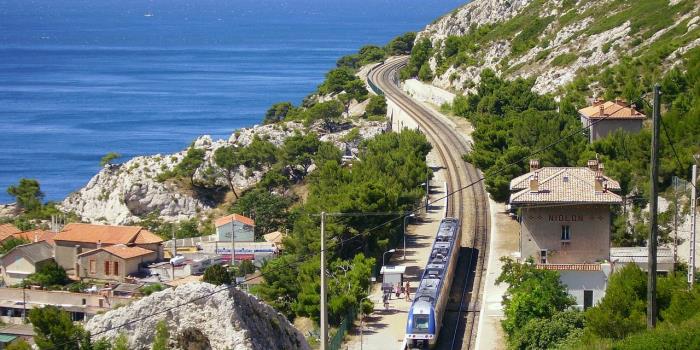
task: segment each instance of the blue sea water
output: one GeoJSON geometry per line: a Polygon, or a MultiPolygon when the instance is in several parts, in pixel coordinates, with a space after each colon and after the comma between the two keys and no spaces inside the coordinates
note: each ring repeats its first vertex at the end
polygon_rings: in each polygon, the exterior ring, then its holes
{"type": "Polygon", "coordinates": [[[383,44],[403,32],[419,30],[434,19],[462,4],[463,0],[120,0],[0,0],[0,202],[12,201],[4,189],[22,177],[39,179],[48,200],[59,200],[84,185],[99,169],[99,159],[108,152],[117,152],[128,158],[137,155],[174,152],[182,149],[198,135],[209,134],[216,138],[227,138],[235,129],[259,123],[267,107],[278,101],[298,102],[315,88],[340,56],[354,52],[364,44],[383,44]]]}

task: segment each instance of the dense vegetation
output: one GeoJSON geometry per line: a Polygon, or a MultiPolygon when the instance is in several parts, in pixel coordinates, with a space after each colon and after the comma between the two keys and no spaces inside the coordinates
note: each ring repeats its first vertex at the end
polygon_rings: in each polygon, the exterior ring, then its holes
{"type": "Polygon", "coordinates": [[[353,163],[352,168],[342,166],[339,157],[317,160],[318,170],[309,177],[309,194],[304,204],[293,210],[292,230],[289,238],[285,240],[285,255],[266,264],[263,268],[265,283],[256,289],[256,293],[289,317],[304,316],[319,320],[319,265],[318,252],[320,248],[320,211],[358,214],[351,216],[326,216],[326,229],[330,277],[329,286],[329,319],[332,324],[338,324],[347,311],[360,305],[360,300],[366,296],[369,280],[375,266],[375,257],[379,257],[401,234],[401,224],[400,219],[390,225],[381,225],[389,219],[396,218],[396,214],[384,216],[365,216],[360,214],[376,212],[399,213],[411,209],[423,194],[418,185],[426,180],[426,170],[425,157],[430,149],[430,145],[422,134],[412,131],[405,131],[399,134],[393,133],[383,134],[362,144],[359,160],[353,163]]]}
{"type": "Polygon", "coordinates": [[[609,280],[606,295],[598,304],[584,312],[572,309],[573,301],[560,281],[558,271],[537,270],[533,262],[517,263],[506,257],[503,270],[498,280],[509,284],[503,301],[505,320],[501,323],[507,335],[509,348],[514,349],[619,349],[666,348],[670,349],[695,348],[700,344],[700,334],[691,330],[700,323],[700,288],[688,290],[684,270],[658,278],[658,292],[659,324],[656,330],[650,331],[646,330],[646,291],[647,275],[634,264],[630,264],[612,274],[609,280]]]}

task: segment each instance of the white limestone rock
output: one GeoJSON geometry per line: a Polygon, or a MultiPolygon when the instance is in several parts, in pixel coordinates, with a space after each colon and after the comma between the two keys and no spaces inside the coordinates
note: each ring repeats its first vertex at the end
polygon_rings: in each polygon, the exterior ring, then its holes
{"type": "Polygon", "coordinates": [[[254,297],[236,289],[227,290],[220,286],[216,286],[206,283],[193,282],[185,285],[155,293],[131,304],[94,317],[87,322],[85,328],[93,334],[112,340],[118,336],[120,332],[127,335],[130,349],[139,350],[150,349],[155,333],[156,324],[161,320],[166,321],[170,334],[170,343],[175,345],[175,338],[185,330],[193,328],[202,332],[208,339],[213,350],[252,350],[275,349],[306,350],[310,348],[303,336],[284,316],[254,297]],[[144,319],[117,329],[112,328],[140,318],[144,319]],[[152,314],[158,314],[153,317],[143,317],[152,314]]]}
{"type": "MultiPolygon", "coordinates": [[[[623,55],[633,56],[642,51],[673,28],[681,24],[687,24],[687,34],[700,25],[698,5],[693,10],[679,15],[672,25],[651,35],[641,37],[632,33],[630,21],[598,34],[587,34],[586,30],[602,19],[591,17],[576,20],[562,27],[557,20],[552,21],[538,38],[539,43],[526,52],[511,57],[512,42],[518,33],[513,34],[510,38],[502,38],[483,43],[470,58],[475,63],[449,67],[441,74],[435,76],[431,83],[436,86],[449,91],[460,93],[474,92],[473,87],[479,84],[479,76],[484,69],[491,69],[508,80],[520,77],[537,79],[533,91],[540,93],[557,93],[562,86],[571,83],[581,69],[616,64],[623,55]],[[553,64],[554,59],[565,53],[575,53],[579,56],[571,62],[553,64]]],[[[417,39],[429,38],[436,49],[428,62],[434,71],[437,66],[437,56],[446,38],[453,35],[465,35],[473,28],[489,24],[497,24],[522,14],[522,10],[533,4],[532,0],[475,0],[442,17],[417,34],[417,39]]],[[[572,13],[581,14],[593,7],[608,7],[611,1],[605,0],[578,2],[566,12],[562,12],[562,0],[547,0],[537,5],[540,19],[549,16],[561,17],[572,13]]],[[[695,40],[679,48],[666,59],[664,68],[668,69],[678,62],[680,57],[699,44],[695,40]]],[[[669,2],[674,5],[675,0],[669,2]]]]}
{"type": "MultiPolygon", "coordinates": [[[[218,204],[197,197],[191,190],[183,190],[171,181],[161,182],[157,180],[158,175],[171,170],[183,159],[186,153],[186,149],[177,153],[166,155],[138,156],[118,165],[108,165],[90,180],[86,186],[68,196],[60,205],[63,211],[75,213],[88,222],[120,225],[139,222],[143,216],[154,212],[165,221],[178,221],[195,217],[202,217],[218,204]]],[[[244,147],[250,144],[256,136],[267,140],[277,146],[281,146],[287,138],[298,132],[304,133],[309,131],[299,122],[288,122],[278,124],[258,126],[238,130],[227,140],[214,140],[208,135],[201,136],[192,143],[194,147],[205,151],[204,163],[196,170],[194,178],[197,183],[207,183],[222,186],[228,185],[220,169],[215,165],[214,154],[218,148],[230,145],[244,147]]],[[[330,133],[321,128],[320,121],[310,128],[317,131],[322,141],[331,141],[341,150],[348,150],[354,155],[358,153],[357,146],[360,141],[373,137],[387,129],[384,122],[370,122],[360,119],[347,127],[330,133]],[[342,139],[354,126],[360,129],[360,139],[348,143],[342,139]]],[[[242,164],[233,175],[233,184],[240,191],[253,187],[263,178],[264,171],[250,171],[242,164]]]]}

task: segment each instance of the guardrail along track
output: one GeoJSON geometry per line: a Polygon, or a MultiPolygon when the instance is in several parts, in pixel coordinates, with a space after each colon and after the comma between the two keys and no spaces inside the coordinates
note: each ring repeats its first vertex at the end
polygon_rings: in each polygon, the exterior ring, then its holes
{"type": "Polygon", "coordinates": [[[463,161],[462,157],[468,150],[467,144],[454,129],[432,111],[409,97],[398,87],[398,70],[407,63],[407,57],[402,57],[379,65],[370,71],[368,80],[374,91],[378,90],[415,120],[435,148],[442,163],[446,170],[446,181],[448,185],[448,191],[452,192],[474,183],[471,187],[450,196],[447,201],[446,215],[459,218],[462,223],[462,242],[455,276],[450,291],[450,295],[438,341],[438,349],[470,349],[474,347],[481,301],[481,279],[487,254],[489,218],[487,198],[478,172],[472,165],[463,161]]]}

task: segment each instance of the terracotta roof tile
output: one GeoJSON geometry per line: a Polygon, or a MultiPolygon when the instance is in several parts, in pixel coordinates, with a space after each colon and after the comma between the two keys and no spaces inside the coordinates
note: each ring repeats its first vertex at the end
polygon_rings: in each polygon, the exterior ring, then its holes
{"type": "Polygon", "coordinates": [[[129,247],[121,244],[117,244],[88,251],[77,256],[82,256],[91,254],[101,250],[109,253],[123,259],[129,259],[155,253],[155,252],[144,248],[138,247],[129,247]]]}
{"type": "Polygon", "coordinates": [[[9,224],[4,224],[0,225],[0,241],[2,241],[14,234],[19,233],[22,231],[16,227],[12,224],[8,223],[9,224]]]}
{"type": "Polygon", "coordinates": [[[582,263],[580,264],[537,264],[536,267],[538,269],[552,270],[563,271],[601,271],[601,264],[590,264],[582,263]]]}
{"type": "Polygon", "coordinates": [[[607,101],[601,104],[596,104],[580,109],[579,113],[583,116],[589,119],[600,119],[604,118],[609,119],[644,119],[647,117],[635,109],[627,106],[618,102],[607,101]]]}
{"type": "Polygon", "coordinates": [[[70,223],[65,226],[62,231],[57,234],[54,238],[55,241],[66,241],[92,243],[119,244],[123,244],[132,243],[143,228],[138,226],[115,226],[75,223],[70,223]]]}
{"type": "Polygon", "coordinates": [[[232,221],[237,221],[249,226],[255,226],[255,223],[253,219],[237,214],[232,214],[216,219],[215,223],[216,227],[224,225],[232,221]]]}
{"type": "Polygon", "coordinates": [[[587,167],[567,168],[552,168],[546,167],[511,180],[511,189],[519,192],[511,194],[510,204],[541,204],[545,203],[560,204],[572,204],[576,203],[585,204],[591,203],[602,204],[618,204],[622,203],[621,197],[613,192],[619,189],[619,184],[611,179],[604,177],[603,184],[608,186],[606,190],[596,192],[595,183],[595,172],[587,167]],[[529,187],[529,178],[536,173],[538,177],[538,191],[531,191],[529,187]],[[525,180],[528,185],[523,189],[525,180]]]}
{"type": "Polygon", "coordinates": [[[12,236],[19,238],[25,239],[33,243],[36,239],[38,242],[43,241],[55,246],[54,238],[58,233],[39,229],[35,229],[37,230],[28,231],[17,233],[12,236]]]}
{"type": "Polygon", "coordinates": [[[160,237],[159,236],[154,234],[147,230],[143,229],[138,234],[135,240],[134,239],[134,243],[139,244],[147,244],[162,243],[164,240],[160,237]]]}

